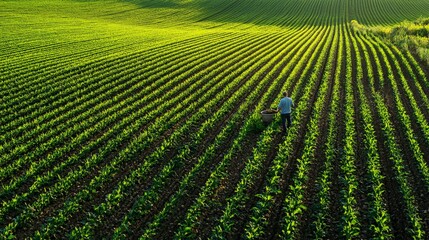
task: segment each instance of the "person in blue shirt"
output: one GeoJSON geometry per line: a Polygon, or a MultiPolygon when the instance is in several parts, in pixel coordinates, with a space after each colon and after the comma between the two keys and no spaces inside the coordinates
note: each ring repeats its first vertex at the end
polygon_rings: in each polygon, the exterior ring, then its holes
{"type": "Polygon", "coordinates": [[[291,111],[294,106],[292,99],[289,97],[287,91],[286,91],[282,93],[284,97],[279,101],[277,112],[279,112],[280,110],[281,115],[282,125],[282,129],[285,134],[286,131],[288,127],[289,128],[291,125],[291,111]],[[286,126],[286,120],[287,122],[287,128],[286,126]]]}

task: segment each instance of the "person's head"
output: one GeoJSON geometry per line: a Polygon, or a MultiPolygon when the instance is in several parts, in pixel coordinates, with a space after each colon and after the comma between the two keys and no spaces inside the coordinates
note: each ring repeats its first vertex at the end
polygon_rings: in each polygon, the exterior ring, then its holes
{"type": "Polygon", "coordinates": [[[288,92],[286,91],[284,91],[283,94],[284,97],[287,97],[288,96],[288,92]]]}

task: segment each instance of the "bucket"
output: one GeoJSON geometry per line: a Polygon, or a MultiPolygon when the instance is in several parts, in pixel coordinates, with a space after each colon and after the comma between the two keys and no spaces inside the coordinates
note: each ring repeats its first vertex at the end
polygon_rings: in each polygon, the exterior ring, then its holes
{"type": "Polygon", "coordinates": [[[270,110],[265,110],[261,111],[261,114],[263,122],[268,123],[272,122],[273,118],[276,113],[275,111],[268,109],[270,110]]]}

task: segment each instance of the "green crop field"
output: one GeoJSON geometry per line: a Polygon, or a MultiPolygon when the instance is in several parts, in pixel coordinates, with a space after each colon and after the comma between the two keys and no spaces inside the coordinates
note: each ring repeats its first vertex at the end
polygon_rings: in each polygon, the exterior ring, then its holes
{"type": "Polygon", "coordinates": [[[1,0],[0,6],[0,239],[347,239],[429,239],[429,66],[426,60],[379,35],[354,28],[352,22],[368,27],[388,27],[407,20],[429,17],[429,0],[106,0],[1,0]],[[295,103],[292,113],[292,124],[285,135],[280,131],[280,113],[269,123],[262,123],[260,111],[276,107],[286,89],[295,103]]]}

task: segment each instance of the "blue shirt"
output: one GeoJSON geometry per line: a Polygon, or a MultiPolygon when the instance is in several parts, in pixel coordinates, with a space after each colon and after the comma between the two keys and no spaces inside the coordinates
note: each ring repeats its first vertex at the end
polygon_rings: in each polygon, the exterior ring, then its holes
{"type": "Polygon", "coordinates": [[[291,98],[287,97],[285,97],[281,99],[279,104],[278,107],[281,111],[281,114],[286,114],[291,113],[291,107],[293,106],[293,102],[291,98]]]}

